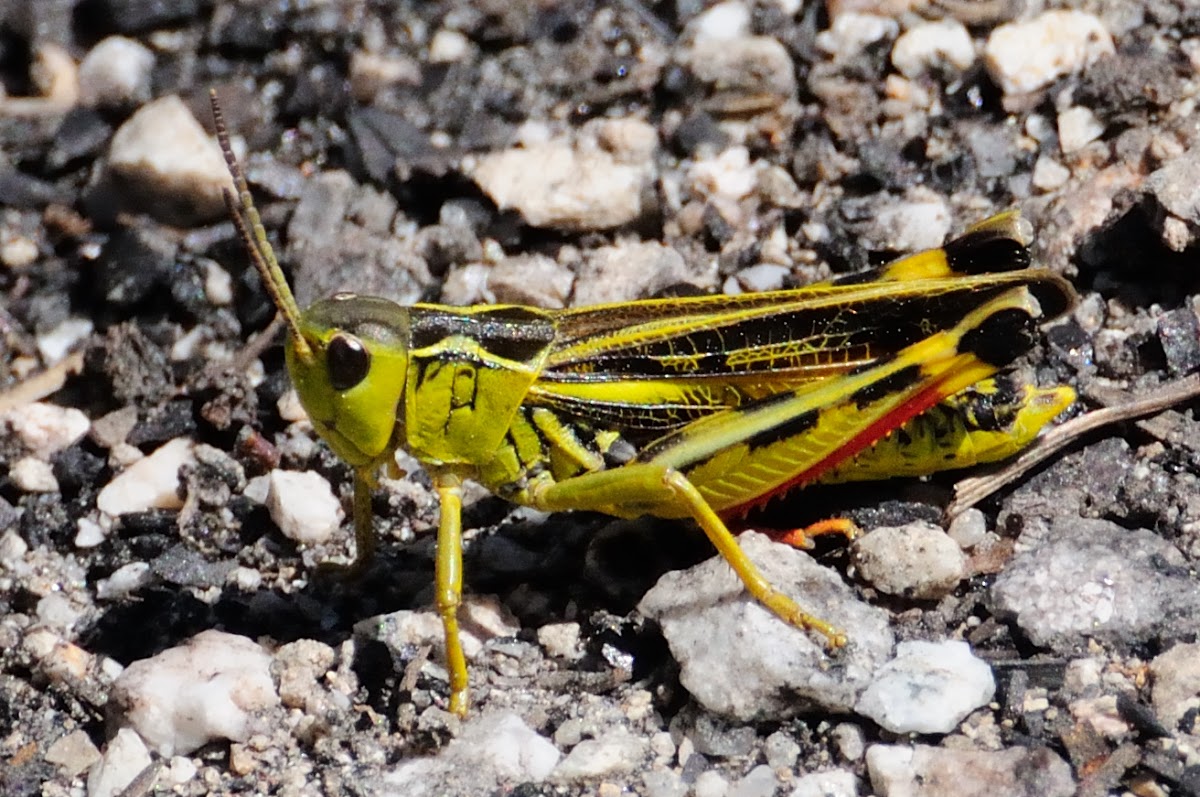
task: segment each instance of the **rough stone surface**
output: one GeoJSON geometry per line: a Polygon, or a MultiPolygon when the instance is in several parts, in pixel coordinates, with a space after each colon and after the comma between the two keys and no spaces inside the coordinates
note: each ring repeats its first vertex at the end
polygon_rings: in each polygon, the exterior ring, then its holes
{"type": "Polygon", "coordinates": [[[695,698],[712,711],[743,720],[769,715],[789,715],[809,709],[837,712],[847,711],[891,652],[893,640],[882,611],[859,602],[836,574],[812,561],[806,554],[753,533],[740,535],[739,544],[773,585],[798,601],[805,610],[845,632],[850,641],[845,649],[830,653],[816,634],[790,627],[753,599],[723,559],[716,557],[688,571],[669,573],[641,600],[639,611],[659,622],[681,670],[680,681],[695,698]]]}

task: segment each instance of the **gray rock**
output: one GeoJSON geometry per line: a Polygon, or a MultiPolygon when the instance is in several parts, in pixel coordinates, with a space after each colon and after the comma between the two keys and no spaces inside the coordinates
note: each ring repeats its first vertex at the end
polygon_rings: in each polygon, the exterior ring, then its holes
{"type": "Polygon", "coordinates": [[[686,571],[668,573],[646,594],[639,607],[642,613],[658,621],[681,668],[681,684],[709,710],[741,720],[789,717],[807,711],[845,712],[851,709],[875,672],[891,654],[893,639],[886,613],[859,601],[834,572],[819,565],[804,553],[751,532],[738,537],[743,550],[761,568],[764,576],[778,589],[796,599],[804,609],[843,630],[850,641],[846,648],[832,653],[814,633],[790,627],[748,595],[739,579],[719,556],[686,571]]]}
{"type": "Polygon", "coordinates": [[[1183,556],[1173,545],[1146,529],[1128,530],[1108,521],[1073,518],[1051,521],[1041,544],[1020,552],[996,580],[990,595],[996,613],[1013,618],[1033,643],[1063,653],[1084,650],[1089,638],[1127,647],[1160,638],[1195,635],[1200,624],[1200,597],[1193,579],[1189,578],[1183,556]]]}
{"type": "Polygon", "coordinates": [[[1013,748],[997,752],[947,749],[919,745],[915,747],[876,745],[867,750],[867,768],[874,793],[880,797],[907,797],[918,794],[923,797],[1070,797],[1076,793],[1070,766],[1048,749],[1013,748]]]}
{"type": "Polygon", "coordinates": [[[643,768],[649,752],[649,746],[646,740],[623,730],[618,730],[593,739],[585,740],[576,745],[554,770],[553,779],[568,782],[621,775],[643,768]]]}

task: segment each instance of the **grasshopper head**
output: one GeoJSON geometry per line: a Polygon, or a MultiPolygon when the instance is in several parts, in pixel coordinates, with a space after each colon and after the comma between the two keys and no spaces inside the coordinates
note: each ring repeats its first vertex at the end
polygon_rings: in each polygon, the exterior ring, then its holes
{"type": "Polygon", "coordinates": [[[406,309],[386,299],[341,293],[317,302],[300,315],[297,333],[289,334],[286,350],[288,369],[302,403],[315,428],[339,457],[356,467],[371,465],[394,451],[393,436],[405,385],[410,320],[406,309]]]}
{"type": "Polygon", "coordinates": [[[302,314],[287,284],[250,195],[248,184],[233,151],[215,92],[209,92],[217,135],[235,189],[223,192],[232,221],[289,331],[285,358],[300,399],[318,432],[339,456],[357,469],[374,464],[392,453],[398,406],[404,393],[408,345],[409,316],[406,310],[388,300],[345,293],[317,302],[302,314]]]}

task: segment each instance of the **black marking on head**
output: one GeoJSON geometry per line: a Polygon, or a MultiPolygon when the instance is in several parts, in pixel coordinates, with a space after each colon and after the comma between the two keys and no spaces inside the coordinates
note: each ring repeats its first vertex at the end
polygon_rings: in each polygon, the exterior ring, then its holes
{"type": "Polygon", "coordinates": [[[412,347],[418,349],[435,345],[446,337],[463,336],[477,342],[485,351],[499,358],[517,362],[528,362],[536,359],[553,342],[555,333],[554,327],[545,314],[533,308],[506,306],[471,312],[459,313],[428,309],[414,311],[411,324],[412,347]]]}
{"type": "Polygon", "coordinates": [[[997,367],[1004,367],[1029,350],[1035,341],[1036,327],[1034,319],[1025,311],[1017,308],[1009,308],[995,313],[978,326],[964,334],[959,346],[961,352],[973,353],[984,362],[997,367]]]}
{"type": "Polygon", "coordinates": [[[325,354],[330,383],[335,390],[344,391],[353,388],[362,382],[369,373],[371,360],[370,354],[359,339],[345,332],[338,332],[332,337],[327,346],[325,354]]]}
{"type": "Polygon", "coordinates": [[[996,232],[991,230],[983,230],[969,233],[947,243],[944,247],[948,263],[953,271],[964,274],[998,273],[1025,269],[1030,266],[1031,258],[1028,249],[1019,241],[1006,237],[996,237],[996,232]]]}
{"type": "Polygon", "coordinates": [[[851,393],[850,399],[860,408],[867,406],[889,395],[907,390],[919,382],[922,378],[920,366],[914,365],[909,365],[885,377],[879,379],[851,393]]]}

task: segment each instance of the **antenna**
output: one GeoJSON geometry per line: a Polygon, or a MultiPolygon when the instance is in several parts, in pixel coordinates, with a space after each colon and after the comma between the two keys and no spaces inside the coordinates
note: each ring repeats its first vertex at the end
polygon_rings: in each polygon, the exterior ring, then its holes
{"type": "Polygon", "coordinates": [[[235,227],[276,306],[286,322],[295,352],[302,360],[311,361],[313,352],[300,330],[300,311],[289,288],[252,199],[247,181],[232,148],[228,132],[215,89],[210,89],[210,100],[218,141],[237,194],[225,186],[222,190],[224,200],[235,227]]]}

